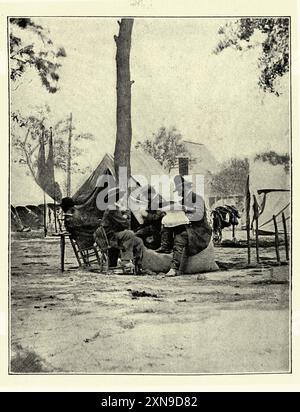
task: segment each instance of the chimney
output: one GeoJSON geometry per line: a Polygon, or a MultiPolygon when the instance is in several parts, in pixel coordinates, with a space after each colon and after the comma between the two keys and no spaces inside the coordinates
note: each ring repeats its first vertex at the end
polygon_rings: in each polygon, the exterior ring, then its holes
{"type": "Polygon", "coordinates": [[[188,175],[189,173],[189,158],[187,157],[178,157],[179,173],[182,176],[188,175]]]}

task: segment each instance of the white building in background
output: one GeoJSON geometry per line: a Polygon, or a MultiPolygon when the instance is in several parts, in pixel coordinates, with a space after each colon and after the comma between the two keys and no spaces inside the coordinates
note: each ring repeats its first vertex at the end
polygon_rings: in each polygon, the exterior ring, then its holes
{"type": "Polygon", "coordinates": [[[204,195],[207,205],[209,204],[210,190],[210,178],[211,174],[216,173],[219,169],[219,164],[211,151],[203,144],[185,140],[183,140],[184,145],[186,149],[187,155],[183,155],[178,157],[178,161],[175,166],[171,170],[169,175],[174,176],[178,174],[187,175],[187,174],[193,177],[193,187],[195,191],[195,176],[203,176],[203,189],[204,193],[199,194],[204,195]]]}

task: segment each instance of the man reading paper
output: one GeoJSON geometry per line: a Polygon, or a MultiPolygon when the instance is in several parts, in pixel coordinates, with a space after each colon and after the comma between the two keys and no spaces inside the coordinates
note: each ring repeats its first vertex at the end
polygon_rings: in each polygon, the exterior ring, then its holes
{"type": "Polygon", "coordinates": [[[192,184],[180,175],[174,176],[175,191],[182,197],[181,204],[182,210],[185,214],[184,223],[179,222],[179,225],[172,224],[173,228],[167,227],[167,216],[163,220],[164,227],[162,235],[162,245],[156,252],[163,253],[168,253],[172,247],[173,241],[173,257],[171,267],[166,276],[175,276],[184,273],[187,257],[197,254],[207,247],[211,238],[212,230],[207,220],[205,204],[202,197],[192,191],[192,184]]]}

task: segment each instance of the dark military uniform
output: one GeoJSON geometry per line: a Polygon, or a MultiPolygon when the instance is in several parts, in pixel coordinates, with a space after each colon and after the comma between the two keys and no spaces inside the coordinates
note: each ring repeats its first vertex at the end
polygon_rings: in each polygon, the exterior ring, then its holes
{"type": "MultiPolygon", "coordinates": [[[[143,243],[141,239],[135,236],[134,232],[129,229],[129,220],[127,215],[123,213],[113,205],[108,207],[104,213],[101,224],[104,229],[109,242],[110,246],[117,248],[121,250],[121,256],[123,261],[129,261],[135,258],[137,264],[141,261],[143,254],[143,243]]],[[[95,232],[95,239],[97,243],[97,237],[101,235],[101,231],[97,230],[95,232]]]]}
{"type": "Polygon", "coordinates": [[[160,196],[156,195],[153,199],[149,199],[148,204],[147,215],[144,219],[144,223],[140,226],[136,233],[137,236],[141,238],[146,246],[152,249],[155,249],[159,247],[161,242],[161,219],[165,216],[165,212],[158,209],[162,207],[162,201],[160,196]],[[152,237],[153,241],[149,243],[147,240],[148,237],[152,237]]]}
{"type": "MultiPolygon", "coordinates": [[[[174,238],[173,243],[173,258],[171,267],[180,271],[184,271],[184,265],[185,267],[187,257],[199,253],[207,247],[211,239],[212,230],[207,220],[206,209],[204,201],[202,197],[194,192],[190,191],[181,201],[185,212],[190,222],[190,224],[178,226],[172,229],[174,238]]],[[[168,233],[166,236],[167,240],[171,239],[169,229],[167,229],[168,233]]]]}
{"type": "Polygon", "coordinates": [[[73,208],[68,209],[65,218],[65,226],[67,230],[77,242],[78,246],[81,248],[86,248],[91,247],[94,243],[94,239],[93,235],[100,222],[100,217],[90,215],[75,206],[71,207],[73,208]]]}

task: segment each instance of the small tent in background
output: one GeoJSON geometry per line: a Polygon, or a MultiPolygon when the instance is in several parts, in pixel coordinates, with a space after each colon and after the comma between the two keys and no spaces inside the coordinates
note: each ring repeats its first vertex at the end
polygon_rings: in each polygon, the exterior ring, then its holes
{"type": "MultiPolygon", "coordinates": [[[[24,231],[22,230],[27,227],[33,229],[38,229],[43,227],[44,223],[44,193],[33,177],[30,173],[26,164],[16,163],[12,162],[11,167],[10,193],[11,197],[10,201],[12,206],[11,211],[12,230],[24,231]]],[[[46,194],[45,198],[46,200],[46,204],[51,205],[54,201],[46,194]]],[[[47,214],[48,212],[48,206],[47,208],[47,214]]]]}
{"type": "Polygon", "coordinates": [[[114,168],[114,164],[112,156],[106,153],[99,164],[91,174],[78,189],[72,197],[75,203],[82,204],[90,200],[96,196],[98,192],[97,185],[99,185],[99,177],[107,174],[112,176],[115,181],[116,176],[114,168]]]}
{"type": "Polygon", "coordinates": [[[11,205],[11,230],[14,231],[22,231],[26,228],[25,227],[15,207],[11,205]]]}
{"type": "Polygon", "coordinates": [[[251,205],[253,202],[253,195],[255,195],[257,199],[259,207],[259,233],[268,235],[274,233],[273,215],[275,215],[277,221],[279,233],[283,233],[282,213],[284,213],[287,223],[287,230],[290,231],[290,205],[291,201],[290,184],[290,175],[283,165],[273,165],[266,161],[252,159],[249,164],[250,190],[252,196],[251,205]]]}

